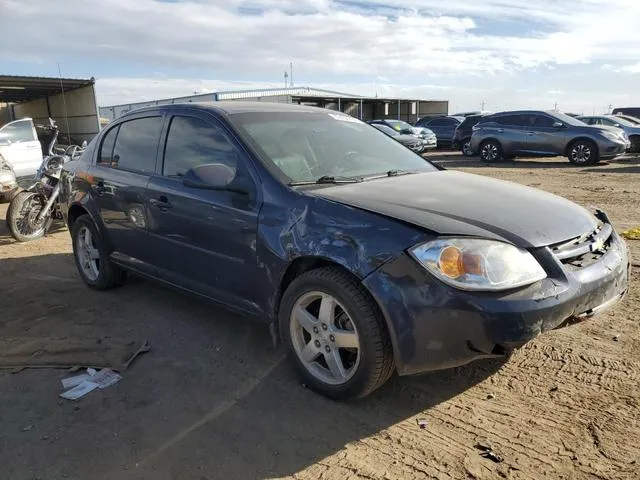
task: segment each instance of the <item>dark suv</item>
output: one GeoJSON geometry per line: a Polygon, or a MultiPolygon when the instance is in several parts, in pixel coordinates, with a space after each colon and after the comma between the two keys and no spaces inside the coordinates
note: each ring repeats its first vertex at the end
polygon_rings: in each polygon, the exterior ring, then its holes
{"type": "Polygon", "coordinates": [[[629,261],[626,247],[603,212],[587,210],[561,197],[519,185],[437,167],[373,127],[343,113],[305,106],[267,103],[218,102],[155,106],[130,112],[106,126],[77,161],[66,162],[60,182],[60,208],[70,229],[76,268],[86,284],[95,289],[110,289],[123,283],[125,270],[202,297],[269,324],[274,341],[281,340],[304,383],[332,398],[361,397],[377,389],[396,372],[403,375],[456,366],[481,358],[502,356],[576,315],[588,316],[618,301],[627,289],[629,261]]]}
{"type": "Polygon", "coordinates": [[[434,132],[437,138],[437,143],[438,147],[448,147],[452,145],[453,137],[455,129],[464,119],[464,117],[458,117],[444,116],[442,117],[425,117],[416,122],[415,126],[418,127],[428,128],[434,132]]]}
{"type": "Polygon", "coordinates": [[[474,126],[471,141],[471,148],[474,153],[479,153],[482,160],[488,162],[513,158],[519,155],[536,156],[567,156],[570,162],[580,165],[592,165],[603,159],[609,159],[625,153],[630,145],[623,132],[615,128],[590,126],[581,121],[567,115],[554,111],[511,111],[489,115],[483,118],[474,126]]]}
{"type": "Polygon", "coordinates": [[[482,119],[483,115],[481,113],[476,115],[468,115],[454,130],[452,147],[455,149],[460,149],[465,156],[472,156],[473,152],[471,148],[471,138],[473,131],[473,127],[482,119]]]}

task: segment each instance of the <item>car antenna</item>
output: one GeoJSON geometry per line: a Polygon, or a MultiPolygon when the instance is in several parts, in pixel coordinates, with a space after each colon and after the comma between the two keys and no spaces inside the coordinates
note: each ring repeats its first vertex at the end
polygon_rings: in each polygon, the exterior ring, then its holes
{"type": "Polygon", "coordinates": [[[58,68],[59,76],[63,103],[63,107],[66,127],[68,141],[71,145],[70,127],[69,129],[68,114],[65,93],[63,83],[63,79],[61,74],[61,70],[60,63],[57,64],[58,68]]]}

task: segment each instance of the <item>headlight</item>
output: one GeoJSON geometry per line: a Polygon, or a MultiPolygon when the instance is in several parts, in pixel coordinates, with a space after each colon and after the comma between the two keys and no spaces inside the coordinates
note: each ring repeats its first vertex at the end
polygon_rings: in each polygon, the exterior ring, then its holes
{"type": "Polygon", "coordinates": [[[410,249],[410,254],[430,272],[444,282],[452,286],[463,290],[486,291],[496,291],[509,289],[530,284],[543,279],[547,276],[545,272],[533,256],[528,252],[509,244],[490,240],[478,239],[448,238],[450,239],[440,239],[422,244],[410,249]]]}
{"type": "Polygon", "coordinates": [[[615,141],[619,141],[621,139],[621,135],[620,134],[609,131],[604,131],[603,130],[602,135],[608,139],[615,141]]]}
{"type": "Polygon", "coordinates": [[[55,173],[62,166],[64,159],[60,156],[53,156],[48,159],[46,163],[45,168],[46,173],[51,174],[55,173]]]}

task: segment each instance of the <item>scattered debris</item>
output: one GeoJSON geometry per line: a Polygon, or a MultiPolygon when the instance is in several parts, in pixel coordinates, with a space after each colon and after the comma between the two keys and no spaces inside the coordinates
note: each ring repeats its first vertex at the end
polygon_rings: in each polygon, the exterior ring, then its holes
{"type": "Polygon", "coordinates": [[[614,334],[613,340],[617,342],[620,340],[620,334],[616,334],[615,336],[614,334]]]}
{"type": "Polygon", "coordinates": [[[148,341],[145,341],[142,345],[137,351],[133,353],[125,363],[124,368],[124,370],[127,370],[131,365],[141,354],[149,352],[151,349],[151,347],[148,341]]]}
{"type": "Polygon", "coordinates": [[[76,386],[58,395],[62,398],[69,400],[77,400],[98,387],[98,385],[89,381],[85,380],[76,386]]]}
{"type": "Polygon", "coordinates": [[[22,428],[22,432],[26,432],[31,430],[33,427],[33,425],[31,424],[29,425],[28,425],[22,428]]]}
{"type": "Polygon", "coordinates": [[[72,377],[66,378],[61,381],[64,391],[59,397],[70,400],[76,400],[97,388],[103,389],[115,384],[123,378],[116,372],[107,368],[97,371],[89,367],[85,373],[72,377]]]}
{"type": "Polygon", "coordinates": [[[486,439],[479,439],[476,441],[475,448],[479,450],[481,456],[490,460],[496,463],[500,463],[504,461],[503,456],[498,453],[486,439]]]}
{"type": "Polygon", "coordinates": [[[489,393],[486,398],[489,400],[493,399],[495,398],[495,394],[491,393],[489,393]]]}
{"type": "Polygon", "coordinates": [[[484,451],[480,453],[481,456],[485,458],[489,459],[495,463],[500,463],[504,461],[504,458],[500,455],[495,452],[490,450],[491,451],[484,451]]]}
{"type": "Polygon", "coordinates": [[[625,231],[621,233],[621,236],[625,238],[625,239],[634,240],[640,240],[640,227],[636,227],[625,231]]]}
{"type": "Polygon", "coordinates": [[[558,391],[559,387],[556,385],[552,386],[549,390],[551,392],[552,392],[558,391]]]}
{"type": "Polygon", "coordinates": [[[421,429],[425,429],[428,423],[426,419],[417,419],[417,424],[421,429]]]}

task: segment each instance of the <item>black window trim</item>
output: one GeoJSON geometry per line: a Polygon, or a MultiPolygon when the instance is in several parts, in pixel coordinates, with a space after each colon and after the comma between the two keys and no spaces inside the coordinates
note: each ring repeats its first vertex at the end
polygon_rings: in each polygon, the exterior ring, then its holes
{"type": "Polygon", "coordinates": [[[158,173],[159,150],[166,128],[166,112],[154,110],[141,112],[136,115],[127,116],[123,118],[110,128],[101,136],[100,141],[92,162],[94,166],[108,169],[116,171],[127,172],[150,177],[158,173]],[[159,138],[156,147],[154,170],[153,172],[149,172],[136,169],[122,168],[114,168],[110,166],[101,165],[98,161],[101,155],[103,144],[107,135],[114,129],[118,129],[114,142],[114,150],[120,133],[120,127],[125,123],[132,121],[139,120],[145,118],[160,118],[161,124],[159,138]]]}

